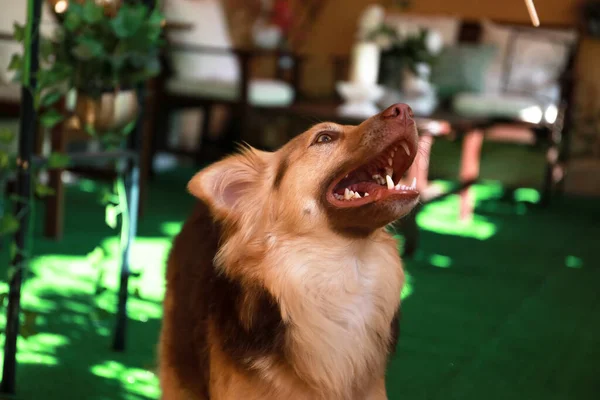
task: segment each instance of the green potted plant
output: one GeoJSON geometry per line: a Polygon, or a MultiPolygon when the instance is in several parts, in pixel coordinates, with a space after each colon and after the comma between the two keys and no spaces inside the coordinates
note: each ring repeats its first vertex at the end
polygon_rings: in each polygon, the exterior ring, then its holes
{"type": "MultiPolygon", "coordinates": [[[[67,8],[61,9],[59,26],[52,37],[42,37],[40,44],[40,69],[37,76],[38,86],[35,96],[37,108],[45,108],[41,115],[41,122],[48,128],[70,116],[74,116],[78,125],[91,135],[100,135],[104,138],[119,139],[133,127],[138,111],[135,87],[160,73],[159,53],[162,42],[161,32],[164,18],[158,7],[150,9],[140,1],[110,2],[110,7],[105,7],[105,2],[96,0],[69,1],[67,8]],[[54,107],[61,100],[66,100],[66,107],[54,107]],[[65,114],[64,108],[70,111],[65,114]]],[[[10,67],[18,72],[21,67],[21,55],[15,55],[10,67]]],[[[15,38],[21,41],[23,27],[15,26],[15,38]]]]}
{"type": "Polygon", "coordinates": [[[370,5],[363,13],[359,22],[359,29],[358,36],[360,40],[374,43],[379,47],[381,52],[380,61],[379,80],[384,86],[401,90],[407,73],[427,80],[431,71],[431,67],[442,49],[443,42],[439,32],[422,28],[415,24],[394,24],[386,20],[384,8],[377,5],[370,5]]]}

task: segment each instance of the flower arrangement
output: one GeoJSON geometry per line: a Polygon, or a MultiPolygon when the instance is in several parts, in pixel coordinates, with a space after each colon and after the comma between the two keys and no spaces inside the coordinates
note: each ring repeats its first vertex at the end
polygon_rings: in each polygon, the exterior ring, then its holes
{"type": "Polygon", "coordinates": [[[401,58],[404,65],[417,76],[429,75],[431,65],[442,50],[443,44],[441,35],[437,31],[425,29],[413,24],[394,24],[386,20],[384,9],[376,4],[368,7],[363,13],[359,23],[358,39],[362,41],[368,41],[376,43],[381,50],[383,56],[390,56],[401,58]]]}

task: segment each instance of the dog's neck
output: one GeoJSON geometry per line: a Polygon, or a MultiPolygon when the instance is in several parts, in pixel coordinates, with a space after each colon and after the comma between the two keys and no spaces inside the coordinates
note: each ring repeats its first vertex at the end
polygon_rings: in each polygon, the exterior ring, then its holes
{"type": "Polygon", "coordinates": [[[261,279],[264,285],[278,302],[283,323],[289,327],[286,334],[286,352],[295,371],[311,386],[327,391],[336,398],[351,398],[349,391],[355,391],[375,376],[382,376],[390,348],[392,322],[398,309],[404,276],[395,240],[382,230],[365,239],[348,239],[332,233],[329,237],[271,235],[267,238],[268,248],[261,262],[261,279]]]}

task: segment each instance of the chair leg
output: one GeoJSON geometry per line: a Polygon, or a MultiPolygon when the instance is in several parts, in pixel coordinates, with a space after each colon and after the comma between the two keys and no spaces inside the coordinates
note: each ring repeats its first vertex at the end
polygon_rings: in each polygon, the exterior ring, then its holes
{"type": "Polygon", "coordinates": [[[154,167],[154,160],[158,151],[167,149],[170,115],[171,110],[167,107],[163,108],[159,107],[155,103],[154,112],[156,113],[154,117],[154,122],[150,128],[151,132],[150,134],[151,140],[149,153],[147,161],[148,175],[149,179],[153,179],[156,174],[154,167]]]}
{"type": "Polygon", "coordinates": [[[210,131],[212,116],[212,104],[208,104],[202,107],[203,114],[202,117],[202,122],[200,125],[200,130],[198,133],[196,153],[196,158],[195,160],[198,167],[200,167],[208,161],[211,161],[207,151],[211,144],[210,136],[210,131]]]}
{"type": "Polygon", "coordinates": [[[553,190],[556,182],[562,182],[564,179],[564,171],[558,162],[559,156],[559,150],[556,143],[552,143],[546,153],[546,163],[540,204],[543,208],[549,205],[553,190]]]}
{"type": "MultiPolygon", "coordinates": [[[[463,140],[462,149],[460,173],[460,180],[461,184],[474,181],[478,178],[480,169],[480,157],[484,136],[484,132],[480,130],[474,130],[466,134],[463,140]]],[[[474,201],[471,186],[461,189],[460,196],[460,220],[465,221],[472,219],[474,206],[474,201]]]]}

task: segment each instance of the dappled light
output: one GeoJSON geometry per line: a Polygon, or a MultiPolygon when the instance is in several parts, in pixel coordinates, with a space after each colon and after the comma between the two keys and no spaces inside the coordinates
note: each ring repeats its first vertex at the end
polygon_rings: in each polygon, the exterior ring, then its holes
{"type": "Polygon", "coordinates": [[[566,257],[565,262],[566,267],[576,269],[583,268],[583,261],[581,258],[574,256],[570,255],[566,257]]]}
{"type": "Polygon", "coordinates": [[[519,188],[514,191],[514,197],[515,201],[520,202],[526,202],[530,203],[535,204],[539,203],[541,197],[539,191],[535,189],[529,188],[519,188]]]}
{"type": "Polygon", "coordinates": [[[450,257],[439,254],[433,254],[428,257],[428,262],[432,265],[439,268],[450,268],[452,264],[452,260],[450,257]]]}

